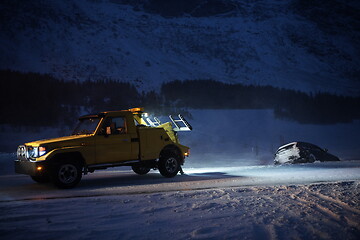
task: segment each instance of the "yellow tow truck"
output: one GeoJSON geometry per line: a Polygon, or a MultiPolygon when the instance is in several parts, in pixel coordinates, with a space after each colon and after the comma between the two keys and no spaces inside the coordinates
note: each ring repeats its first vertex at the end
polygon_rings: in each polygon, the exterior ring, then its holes
{"type": "Polygon", "coordinates": [[[82,175],[100,169],[119,166],[131,166],[134,172],[141,175],[148,173],[152,169],[158,169],[161,174],[166,177],[173,177],[177,175],[185,161],[185,157],[189,157],[189,147],[180,144],[177,133],[181,131],[191,131],[192,127],[180,113],[176,118],[169,116],[171,121],[162,124],[157,117],[151,119],[143,108],[134,108],[127,110],[102,112],[97,114],[81,116],[78,124],[71,136],[36,141],[23,144],[18,147],[15,163],[15,172],[30,175],[33,180],[40,183],[52,181],[59,188],[73,188],[80,182],[82,175]]]}

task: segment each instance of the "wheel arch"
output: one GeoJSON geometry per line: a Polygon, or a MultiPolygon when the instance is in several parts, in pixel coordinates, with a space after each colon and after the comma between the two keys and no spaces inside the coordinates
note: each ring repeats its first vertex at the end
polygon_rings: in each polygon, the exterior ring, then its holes
{"type": "Polygon", "coordinates": [[[160,154],[159,159],[165,154],[168,152],[174,152],[179,158],[179,159],[181,166],[184,162],[184,159],[183,154],[180,148],[177,146],[173,144],[168,144],[170,145],[166,145],[161,151],[160,154]]]}
{"type": "Polygon", "coordinates": [[[49,161],[50,164],[58,163],[66,161],[72,161],[76,162],[82,166],[85,166],[85,160],[81,153],[77,151],[72,151],[74,152],[65,152],[57,153],[53,156],[51,158],[49,161]]]}

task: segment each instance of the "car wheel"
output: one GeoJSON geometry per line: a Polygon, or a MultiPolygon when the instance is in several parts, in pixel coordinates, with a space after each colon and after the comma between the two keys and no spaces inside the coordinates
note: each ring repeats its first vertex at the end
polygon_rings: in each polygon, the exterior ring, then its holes
{"type": "Polygon", "coordinates": [[[143,175],[147,174],[150,170],[150,168],[143,166],[139,165],[136,165],[132,166],[132,169],[136,174],[143,175]]]}
{"type": "Polygon", "coordinates": [[[180,165],[179,162],[178,157],[175,153],[171,152],[165,152],[160,158],[158,167],[161,174],[162,175],[165,177],[172,177],[176,176],[180,169],[180,165]]]}
{"type": "Polygon", "coordinates": [[[316,161],[317,160],[315,156],[312,154],[310,154],[308,158],[310,163],[312,163],[316,161]]]}
{"type": "Polygon", "coordinates": [[[46,183],[50,182],[50,180],[49,176],[45,175],[43,176],[31,176],[31,177],[35,182],[40,183],[46,183]]]}
{"type": "Polygon", "coordinates": [[[58,187],[61,188],[66,189],[75,187],[80,181],[82,177],[82,168],[80,164],[72,162],[65,162],[63,163],[57,164],[54,168],[54,170],[52,176],[53,183],[58,187]]]}

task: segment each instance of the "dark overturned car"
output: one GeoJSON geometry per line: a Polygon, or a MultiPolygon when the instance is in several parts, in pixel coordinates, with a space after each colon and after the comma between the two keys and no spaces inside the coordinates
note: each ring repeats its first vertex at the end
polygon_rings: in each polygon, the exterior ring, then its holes
{"type": "Polygon", "coordinates": [[[286,164],[307,163],[311,163],[317,161],[323,162],[326,161],[340,161],[340,159],[332,154],[328,153],[327,149],[323,149],[313,144],[304,142],[293,142],[288,144],[287,144],[280,147],[275,154],[274,164],[286,164]]]}

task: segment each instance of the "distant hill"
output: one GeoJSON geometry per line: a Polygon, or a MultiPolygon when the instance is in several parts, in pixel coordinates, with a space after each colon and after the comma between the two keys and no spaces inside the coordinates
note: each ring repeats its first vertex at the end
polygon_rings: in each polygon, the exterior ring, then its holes
{"type": "Polygon", "coordinates": [[[141,90],[158,90],[163,83],[177,80],[210,79],[227,83],[240,83],[248,85],[266,85],[309,92],[327,92],[345,95],[360,96],[360,5],[358,1],[322,0],[294,0],[290,1],[260,0],[100,0],[71,0],[53,1],[2,0],[0,4],[0,69],[10,69],[27,72],[36,72],[50,74],[59,79],[84,81],[91,80],[113,79],[130,82],[141,90]]]}

